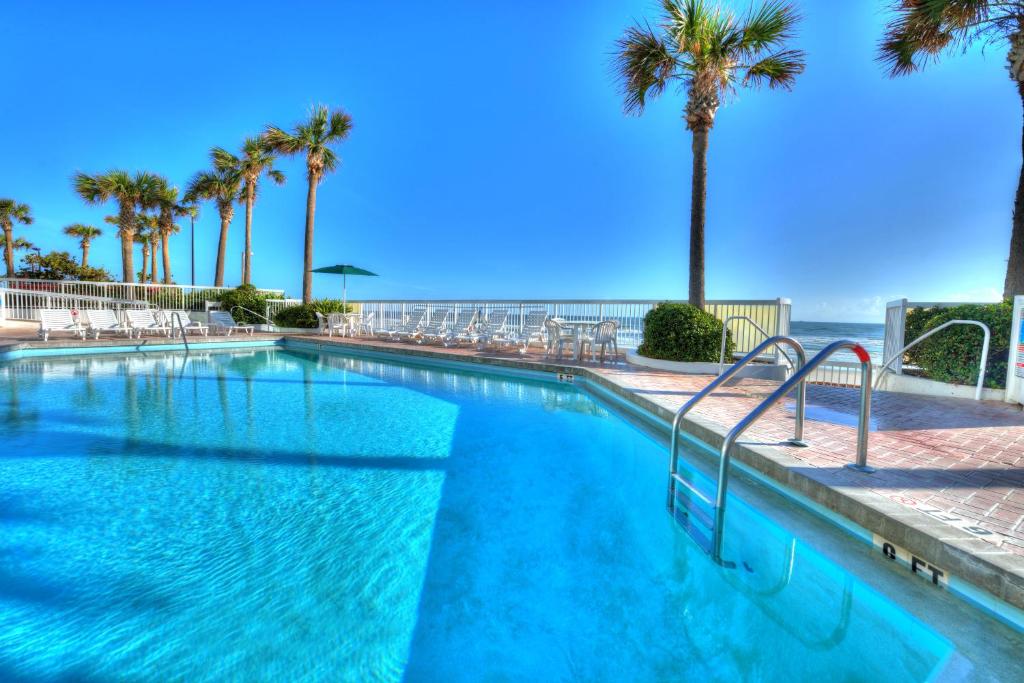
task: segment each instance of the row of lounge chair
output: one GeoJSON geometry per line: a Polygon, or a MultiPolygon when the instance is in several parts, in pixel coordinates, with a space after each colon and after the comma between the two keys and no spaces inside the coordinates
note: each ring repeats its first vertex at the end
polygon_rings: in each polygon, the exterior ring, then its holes
{"type": "Polygon", "coordinates": [[[76,311],[72,309],[42,309],[40,313],[39,337],[46,342],[53,333],[66,333],[82,339],[90,337],[97,340],[104,333],[131,338],[140,338],[145,334],[173,337],[180,333],[208,335],[210,331],[228,335],[235,331],[246,332],[251,336],[255,326],[237,323],[228,311],[209,311],[209,324],[191,319],[189,312],[180,310],[128,309],[118,312],[106,309],[76,311]]]}

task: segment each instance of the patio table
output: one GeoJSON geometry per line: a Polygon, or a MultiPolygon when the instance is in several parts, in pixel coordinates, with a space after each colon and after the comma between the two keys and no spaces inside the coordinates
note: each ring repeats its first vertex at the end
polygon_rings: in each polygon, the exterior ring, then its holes
{"type": "Polygon", "coordinates": [[[580,342],[585,330],[590,329],[599,324],[602,321],[594,320],[567,320],[560,318],[554,318],[559,324],[572,330],[576,340],[574,355],[575,360],[580,360],[582,357],[582,346],[580,342]]]}

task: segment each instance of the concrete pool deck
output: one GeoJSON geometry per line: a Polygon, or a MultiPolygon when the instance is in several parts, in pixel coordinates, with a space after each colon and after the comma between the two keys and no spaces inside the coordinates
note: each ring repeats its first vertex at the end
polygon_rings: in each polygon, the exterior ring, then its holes
{"type": "MultiPolygon", "coordinates": [[[[1024,413],[1012,404],[881,392],[874,395],[868,462],[878,471],[868,475],[843,468],[854,460],[858,389],[810,385],[805,438],[809,446],[803,449],[784,443],[793,433],[792,403],[785,402],[769,410],[742,438],[734,458],[817,503],[841,515],[953,577],[972,583],[1019,609],[1024,609],[1024,413]]],[[[463,361],[553,372],[572,372],[668,423],[678,407],[713,378],[706,375],[686,375],[617,363],[552,361],[536,350],[523,357],[519,354],[311,335],[286,335],[290,339],[380,353],[463,361]]],[[[719,389],[684,420],[684,429],[716,449],[731,428],[779,384],[768,380],[741,379],[719,389]]],[[[8,323],[0,329],[0,352],[26,348],[77,348],[126,345],[124,338],[82,342],[63,336],[44,343],[35,338],[35,325],[8,323]]],[[[190,341],[229,342],[282,339],[279,333],[223,337],[190,337],[190,341]]],[[[150,337],[147,346],[177,343],[150,337]]]]}

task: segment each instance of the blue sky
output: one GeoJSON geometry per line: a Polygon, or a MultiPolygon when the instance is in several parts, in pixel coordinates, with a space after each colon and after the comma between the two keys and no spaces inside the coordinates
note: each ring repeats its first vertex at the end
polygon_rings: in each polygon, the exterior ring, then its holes
{"type": "MultiPolygon", "coordinates": [[[[69,178],[76,170],[143,169],[163,174],[180,186],[207,164],[210,146],[234,148],[268,123],[291,127],[316,101],[347,109],[356,127],[340,151],[344,164],[320,186],[316,218],[316,264],[353,263],[382,274],[349,283],[355,297],[686,298],[690,141],[680,117],[683,98],[665,95],[640,118],[624,117],[608,63],[614,41],[631,20],[656,16],[653,0],[527,0],[513,3],[395,2],[105,4],[7,2],[0,28],[0,62],[6,66],[0,117],[5,143],[0,162],[0,193],[31,204],[37,222],[20,233],[45,249],[76,249],[59,230],[73,221],[97,224],[115,207],[87,207],[73,194],[69,178]]],[[[914,76],[890,81],[874,59],[885,2],[797,1],[804,18],[794,44],[807,52],[807,69],[791,93],[743,90],[720,111],[710,142],[707,271],[708,298],[792,298],[795,320],[881,321],[886,299],[996,299],[1003,283],[1013,193],[1020,164],[1021,107],[998,48],[952,56],[914,76]]],[[[302,161],[289,158],[279,166],[290,176],[285,187],[265,186],[254,213],[254,283],[300,294],[305,183],[302,161]]],[[[218,223],[216,208],[208,204],[196,226],[196,282],[212,282],[218,223]]],[[[244,222],[240,209],[231,230],[225,279],[238,282],[244,222]]],[[[90,259],[117,273],[119,248],[111,231],[95,243],[90,259]]],[[[171,247],[175,279],[188,283],[188,225],[171,247]]],[[[337,295],[339,282],[330,276],[314,276],[317,296],[337,295]]]]}

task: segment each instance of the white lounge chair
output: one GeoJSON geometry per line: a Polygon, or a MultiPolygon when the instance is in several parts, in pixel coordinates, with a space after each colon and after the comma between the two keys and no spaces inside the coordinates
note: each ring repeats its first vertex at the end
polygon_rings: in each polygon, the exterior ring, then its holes
{"type": "Polygon", "coordinates": [[[220,331],[230,336],[233,331],[237,330],[246,332],[251,336],[254,330],[254,326],[249,324],[240,324],[235,321],[230,312],[219,310],[212,310],[208,312],[210,329],[216,332],[220,331]]]}
{"type": "Polygon", "coordinates": [[[383,332],[389,339],[398,340],[412,338],[420,329],[426,316],[426,307],[416,306],[408,315],[406,321],[394,327],[383,332]]]}
{"type": "Polygon", "coordinates": [[[127,309],[123,312],[132,331],[139,339],[145,333],[159,334],[165,336],[170,336],[170,327],[156,319],[153,309],[127,309]]]}
{"type": "Polygon", "coordinates": [[[457,345],[463,342],[474,343],[480,348],[495,339],[499,339],[507,333],[506,325],[508,317],[508,309],[491,309],[484,320],[477,323],[470,332],[455,334],[454,341],[457,345]]]}
{"type": "Polygon", "coordinates": [[[88,333],[92,334],[94,339],[99,339],[101,333],[108,332],[118,335],[122,334],[128,337],[132,337],[132,331],[130,326],[120,320],[115,312],[107,309],[85,310],[88,324],[88,333]]]}
{"type": "Polygon", "coordinates": [[[495,340],[498,344],[506,346],[518,346],[519,354],[526,354],[530,344],[536,341],[541,344],[545,344],[544,322],[548,317],[546,310],[532,310],[527,313],[521,330],[511,332],[502,337],[495,340]]]}
{"type": "Polygon", "coordinates": [[[442,339],[443,344],[447,347],[452,344],[458,345],[457,339],[461,335],[466,335],[471,334],[476,326],[478,318],[478,311],[475,309],[464,309],[459,311],[453,324],[445,333],[442,339]]]}
{"type": "Polygon", "coordinates": [[[65,332],[83,339],[85,338],[85,331],[69,309],[41,309],[40,314],[40,324],[38,335],[44,341],[48,341],[50,333],[65,332]]]}
{"type": "Polygon", "coordinates": [[[433,308],[428,323],[414,335],[419,344],[429,341],[443,341],[448,333],[448,321],[451,315],[451,308],[433,308]]]}
{"type": "Polygon", "coordinates": [[[183,310],[170,310],[162,312],[162,316],[163,322],[171,328],[171,337],[176,336],[181,331],[178,325],[178,318],[180,318],[181,324],[186,333],[199,333],[204,336],[208,336],[209,327],[201,322],[195,320],[191,320],[189,313],[183,310]]]}

